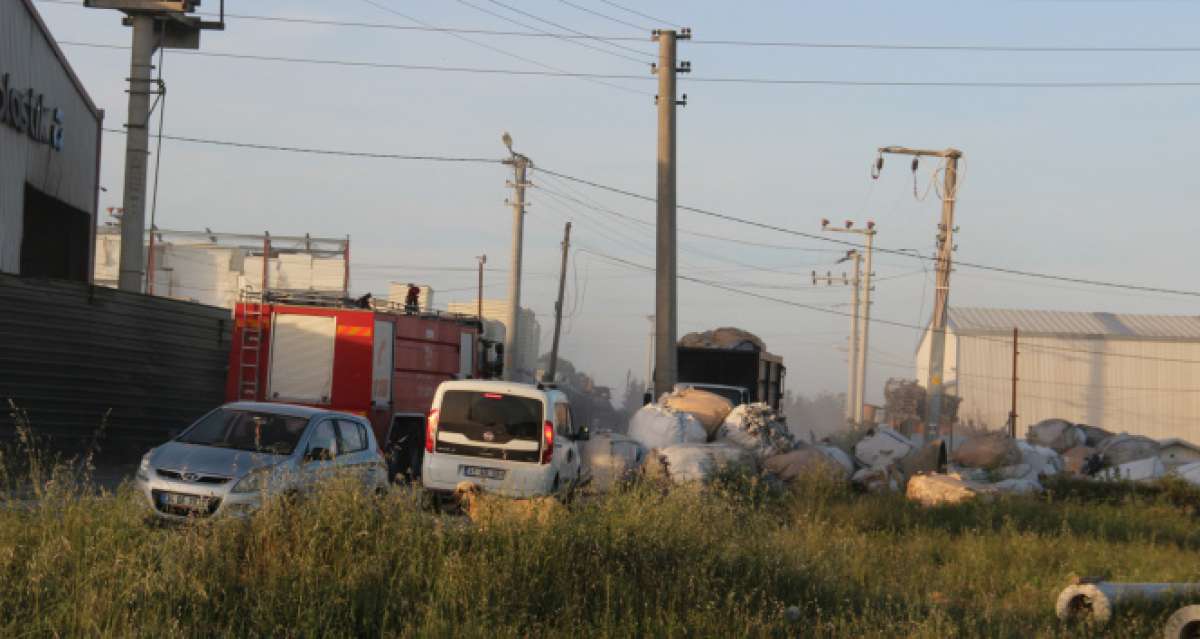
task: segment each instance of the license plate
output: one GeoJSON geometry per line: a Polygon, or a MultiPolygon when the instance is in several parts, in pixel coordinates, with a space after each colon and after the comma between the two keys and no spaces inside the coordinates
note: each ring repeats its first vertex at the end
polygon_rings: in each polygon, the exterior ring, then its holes
{"type": "Polygon", "coordinates": [[[461,473],[467,477],[473,477],[500,480],[504,479],[507,471],[502,469],[472,466],[461,466],[461,473]]]}
{"type": "Polygon", "coordinates": [[[159,500],[161,505],[180,507],[201,510],[207,508],[209,504],[209,498],[201,496],[166,492],[159,494],[159,500]]]}

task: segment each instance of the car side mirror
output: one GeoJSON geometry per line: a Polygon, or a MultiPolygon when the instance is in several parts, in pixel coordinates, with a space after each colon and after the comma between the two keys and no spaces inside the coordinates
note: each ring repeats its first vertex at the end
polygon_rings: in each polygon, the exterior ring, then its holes
{"type": "Polygon", "coordinates": [[[315,448],[309,448],[304,455],[304,461],[325,461],[331,459],[330,449],[317,447],[315,448]]]}

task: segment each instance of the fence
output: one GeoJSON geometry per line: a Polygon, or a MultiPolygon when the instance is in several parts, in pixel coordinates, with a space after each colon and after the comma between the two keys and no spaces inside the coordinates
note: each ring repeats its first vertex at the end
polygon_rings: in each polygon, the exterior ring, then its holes
{"type": "MultiPolygon", "coordinates": [[[[21,278],[0,273],[0,401],[12,400],[28,413],[35,434],[47,437],[57,446],[69,447],[90,441],[109,412],[102,446],[109,451],[140,449],[161,441],[223,401],[230,340],[230,312],[225,309],[72,282],[21,278]]],[[[6,405],[0,417],[0,437],[12,437],[14,424],[6,405]]]]}

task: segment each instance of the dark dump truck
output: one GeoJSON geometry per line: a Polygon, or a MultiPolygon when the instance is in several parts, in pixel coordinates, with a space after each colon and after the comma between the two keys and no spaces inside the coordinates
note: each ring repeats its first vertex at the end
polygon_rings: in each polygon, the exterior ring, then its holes
{"type": "Polygon", "coordinates": [[[761,340],[752,334],[739,329],[722,328],[711,331],[689,334],[680,340],[677,352],[678,385],[696,387],[725,396],[736,404],[763,402],[778,410],[783,396],[786,370],[781,357],[768,352],[761,340]]]}

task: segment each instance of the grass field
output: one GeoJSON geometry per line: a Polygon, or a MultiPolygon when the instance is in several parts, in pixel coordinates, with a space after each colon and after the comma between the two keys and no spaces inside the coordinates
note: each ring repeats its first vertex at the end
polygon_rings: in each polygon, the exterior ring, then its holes
{"type": "Polygon", "coordinates": [[[422,508],[420,496],[403,489],[379,499],[336,484],[300,504],[276,503],[252,519],[166,527],[148,525],[142,499],[129,487],[99,495],[75,474],[11,457],[4,458],[5,489],[0,514],[0,636],[429,636],[462,637],[579,636],[770,636],[921,637],[1157,636],[1169,609],[1141,609],[1121,614],[1104,629],[1059,624],[1053,613],[1053,599],[1073,573],[1133,581],[1200,581],[1200,528],[1194,514],[1196,494],[1182,487],[1138,491],[1060,485],[1052,495],[925,510],[892,495],[872,496],[819,484],[781,495],[752,480],[732,480],[703,491],[639,486],[617,495],[579,500],[544,524],[498,516],[482,525],[422,508]],[[789,623],[784,611],[798,605],[801,620],[789,623]]]}

